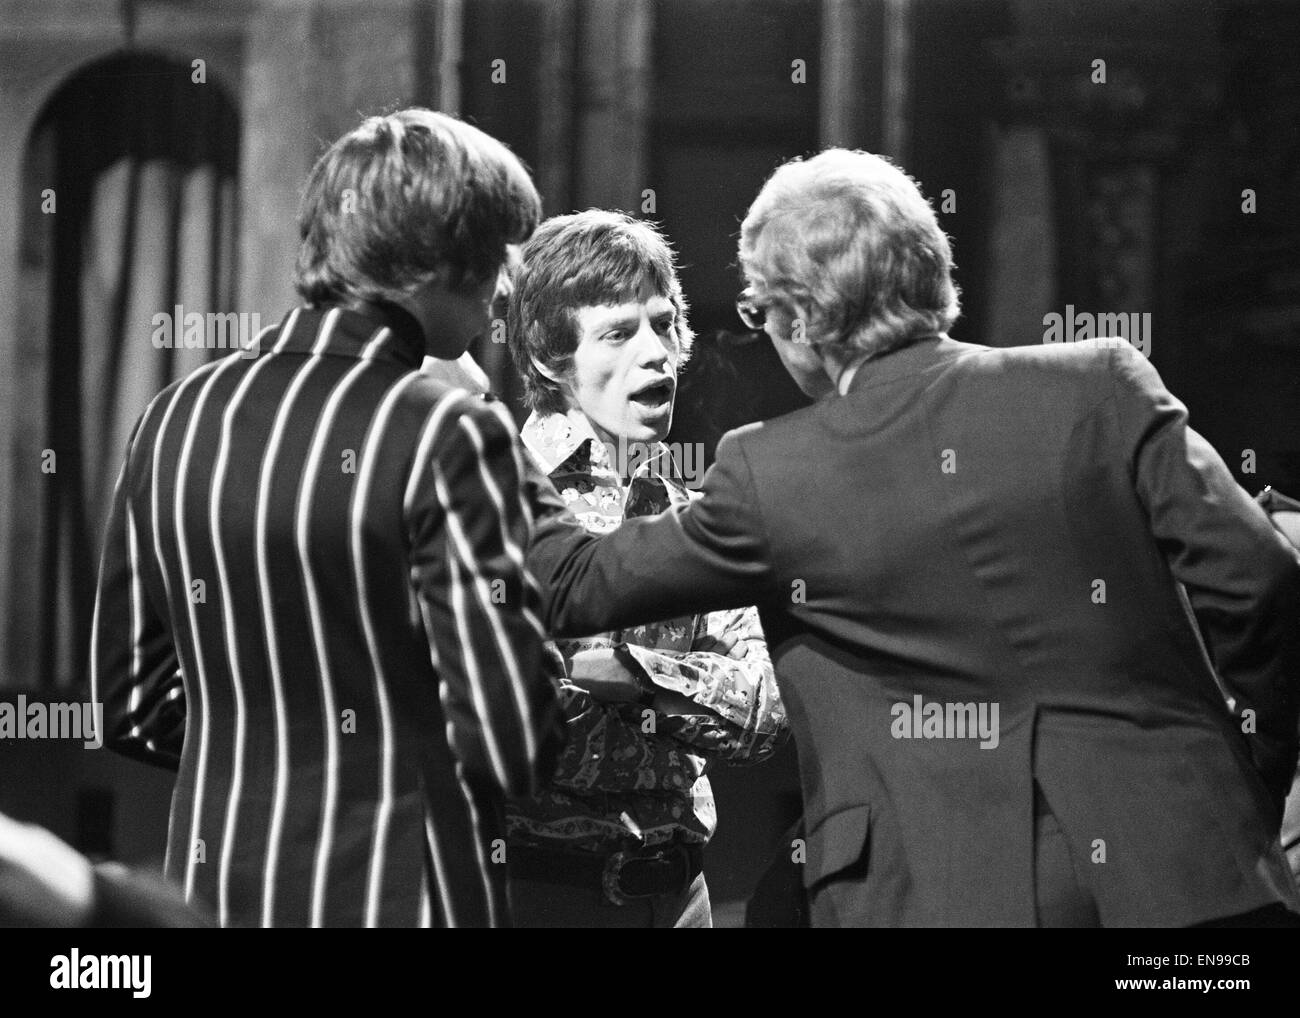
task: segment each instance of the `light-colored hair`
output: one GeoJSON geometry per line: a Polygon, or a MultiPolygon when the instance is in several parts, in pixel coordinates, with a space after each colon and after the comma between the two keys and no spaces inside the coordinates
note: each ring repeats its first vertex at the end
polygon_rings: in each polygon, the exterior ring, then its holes
{"type": "Polygon", "coordinates": [[[797,305],[806,312],[807,338],[815,344],[844,343],[874,356],[948,329],[960,314],[959,292],[950,275],[953,267],[950,243],[916,182],[885,158],[862,151],[829,149],[809,159],[786,162],[770,177],[751,206],[742,225],[739,257],[745,276],[773,298],[797,305]]]}

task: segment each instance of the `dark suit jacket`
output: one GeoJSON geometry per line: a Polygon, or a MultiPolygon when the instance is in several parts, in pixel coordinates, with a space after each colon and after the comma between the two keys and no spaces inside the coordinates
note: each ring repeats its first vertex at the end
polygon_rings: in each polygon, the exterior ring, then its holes
{"type": "Polygon", "coordinates": [[[501,408],[420,374],[424,341],[414,320],[399,311],[301,308],[264,336],[259,357],[233,355],[197,370],[153,399],[133,433],[108,526],[95,616],[91,668],[95,699],[103,701],[107,744],[128,755],[176,769],[165,873],[227,925],[486,925],[507,923],[502,793],[526,793],[553,766],[556,713],[532,581],[525,574],[522,555],[532,531],[524,456],[513,426],[501,408]]]}
{"type": "MultiPolygon", "coordinates": [[[[1255,498],[1265,510],[1274,524],[1293,546],[1300,548],[1300,502],[1268,487],[1255,498]]],[[[1287,857],[1293,875],[1300,881],[1300,771],[1292,781],[1291,789],[1285,801],[1280,836],[1283,850],[1287,857]]]]}
{"type": "Polygon", "coordinates": [[[1035,780],[1059,819],[1106,925],[1186,925],[1280,901],[1296,905],[1296,892],[1277,845],[1279,805],[1296,759],[1296,668],[1300,658],[1300,562],[1206,442],[1187,426],[1185,408],[1165,390],[1153,368],[1125,342],[995,350],[934,337],[865,365],[847,395],[725,436],[698,502],[594,540],[574,531],[534,544],[531,566],[551,596],[547,621],[564,635],[623,626],[658,616],[757,602],[799,749],[808,834],[807,878],[816,922],[879,925],[1031,925],[1035,922],[1033,812],[1035,780]],[[898,707],[921,704],[999,706],[997,747],[970,738],[900,738],[898,707]],[[1194,623],[1226,688],[1218,688],[1194,623]]]}

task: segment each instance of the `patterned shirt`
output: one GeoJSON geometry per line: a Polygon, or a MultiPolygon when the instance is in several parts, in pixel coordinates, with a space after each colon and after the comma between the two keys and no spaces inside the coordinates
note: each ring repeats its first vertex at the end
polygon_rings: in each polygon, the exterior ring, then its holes
{"type": "MultiPolygon", "coordinates": [[[[671,842],[707,843],[716,826],[715,806],[706,773],[714,759],[751,764],[772,755],[788,735],[786,718],[756,610],[752,607],[683,617],[580,639],[558,641],[555,648],[567,664],[581,650],[624,647],[657,687],[680,694],[701,707],[698,713],[669,716],[636,703],[602,703],[568,680],[561,680],[560,701],[567,721],[568,741],[551,784],[533,797],[511,802],[507,809],[508,833],[515,843],[602,852],[671,842]],[[697,649],[705,638],[734,635],[743,658],[697,649]]],[[[580,410],[564,414],[532,415],[521,432],[526,447],[589,532],[616,529],[625,518],[658,513],[691,498],[665,445],[655,444],[624,485],[607,449],[580,410]]]]}

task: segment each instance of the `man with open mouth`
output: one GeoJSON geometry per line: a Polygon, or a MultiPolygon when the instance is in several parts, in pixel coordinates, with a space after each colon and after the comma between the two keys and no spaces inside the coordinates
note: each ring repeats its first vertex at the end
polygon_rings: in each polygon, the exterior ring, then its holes
{"type": "MultiPolygon", "coordinates": [[[[570,737],[553,779],[538,795],[508,805],[508,864],[517,926],[684,927],[713,924],[701,853],[717,824],[707,771],[715,759],[747,764],[769,757],[787,736],[786,721],[756,610],[747,608],[689,616],[556,644],[566,669],[560,696],[570,737]]],[[[626,518],[656,513],[691,498],[664,440],[671,426],[678,370],[689,354],[692,336],[672,251],[654,226],[619,213],[592,210],[546,221],[525,248],[510,303],[508,329],[512,354],[525,380],[525,401],[533,412],[521,431],[525,445],[585,527],[594,533],[616,529],[626,518]]]]}

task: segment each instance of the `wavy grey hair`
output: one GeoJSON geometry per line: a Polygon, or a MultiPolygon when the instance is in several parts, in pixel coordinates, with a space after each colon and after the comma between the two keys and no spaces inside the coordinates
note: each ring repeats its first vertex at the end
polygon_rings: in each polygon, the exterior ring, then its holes
{"type": "Polygon", "coordinates": [[[788,161],[773,173],[751,206],[742,225],[739,255],[743,273],[758,294],[802,309],[806,316],[807,339],[817,345],[843,343],[874,356],[948,329],[960,314],[959,292],[951,277],[953,265],[950,242],[916,182],[885,158],[861,151],[831,148],[811,158],[788,161]]]}

